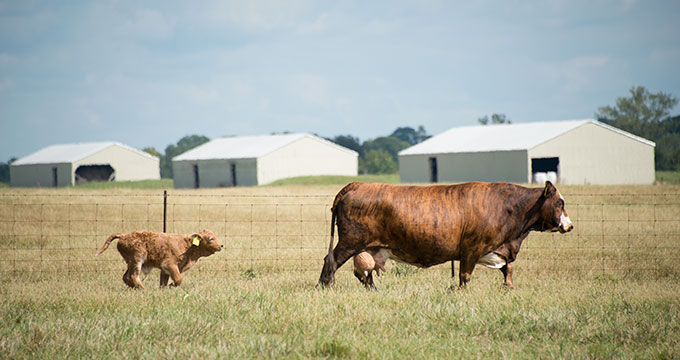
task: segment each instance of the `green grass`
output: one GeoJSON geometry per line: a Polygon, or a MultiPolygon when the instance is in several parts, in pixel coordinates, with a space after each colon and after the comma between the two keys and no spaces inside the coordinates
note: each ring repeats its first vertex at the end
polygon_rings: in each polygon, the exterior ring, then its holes
{"type": "Polygon", "coordinates": [[[268,186],[308,185],[344,185],[354,181],[363,182],[377,182],[395,184],[399,183],[400,179],[398,174],[365,174],[367,175],[349,176],[307,176],[284,179],[279,180],[267,185],[268,186]]]}
{"type": "Polygon", "coordinates": [[[93,182],[77,185],[74,187],[77,189],[94,189],[98,190],[111,189],[123,189],[121,188],[130,189],[173,189],[173,179],[161,179],[159,180],[124,181],[102,182],[93,182]]]}
{"type": "Polygon", "coordinates": [[[8,188],[10,187],[9,183],[1,182],[0,183],[0,188],[8,188]]]}
{"type": "Polygon", "coordinates": [[[656,180],[658,183],[669,184],[680,184],[680,171],[656,171],[656,180]]]}
{"type": "Polygon", "coordinates": [[[377,291],[366,291],[352,275],[350,261],[338,270],[334,289],[314,290],[328,246],[329,203],[344,183],[323,186],[290,186],[187,190],[174,190],[168,198],[168,232],[193,232],[197,228],[211,228],[225,245],[225,250],[202,260],[186,274],[180,289],[158,289],[158,269],[142,280],[147,290],[130,291],[121,280],[125,267],[114,246],[94,260],[93,253],[112,232],[146,229],[159,232],[162,215],[162,199],[158,191],[116,189],[99,192],[76,189],[1,189],[0,196],[0,252],[0,350],[1,358],[338,358],[680,358],[680,272],[677,268],[680,207],[676,201],[680,186],[560,186],[576,229],[567,235],[533,233],[525,240],[515,265],[514,290],[503,290],[501,272],[477,266],[467,291],[451,290],[450,267],[446,264],[423,270],[389,261],[386,273],[376,279],[377,291]]]}
{"type": "Polygon", "coordinates": [[[422,270],[401,277],[390,271],[380,277],[379,291],[366,291],[349,273],[339,274],[335,289],[314,290],[317,272],[266,274],[249,277],[233,274],[192,271],[187,272],[182,287],[175,289],[156,289],[158,271],[152,272],[146,280],[149,288],[143,291],[127,290],[118,273],[81,274],[62,278],[50,276],[38,281],[26,281],[19,278],[3,280],[0,290],[0,350],[5,358],[162,358],[412,358],[417,359],[462,358],[677,358],[680,354],[680,289],[677,279],[668,278],[642,281],[589,279],[574,281],[527,275],[517,278],[517,289],[509,291],[500,288],[500,272],[479,269],[467,291],[449,290],[450,281],[445,272],[422,270]]]}

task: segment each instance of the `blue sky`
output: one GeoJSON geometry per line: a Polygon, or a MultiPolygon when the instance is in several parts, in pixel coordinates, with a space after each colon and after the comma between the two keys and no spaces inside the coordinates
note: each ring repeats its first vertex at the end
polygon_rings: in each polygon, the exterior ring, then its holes
{"type": "Polygon", "coordinates": [[[680,97],[680,1],[593,0],[511,1],[148,1],[0,1],[0,161],[29,154],[51,144],[96,141],[117,141],[139,148],[150,146],[163,152],[166,146],[191,133],[215,138],[227,135],[251,135],[285,131],[311,132],[328,137],[347,133],[364,140],[388,134],[398,126],[424,126],[431,135],[456,126],[476,124],[479,117],[502,112],[514,122],[592,118],[599,106],[612,105],[634,85],[641,85],[653,92],[663,91],[680,97]]]}

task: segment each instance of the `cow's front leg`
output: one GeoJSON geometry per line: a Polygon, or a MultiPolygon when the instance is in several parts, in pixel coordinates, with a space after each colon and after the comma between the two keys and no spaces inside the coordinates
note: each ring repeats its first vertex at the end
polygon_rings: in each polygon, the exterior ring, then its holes
{"type": "Polygon", "coordinates": [[[514,286],[512,280],[513,267],[512,263],[507,263],[506,265],[500,268],[500,269],[504,276],[504,286],[506,286],[511,289],[515,287],[514,286]]]}

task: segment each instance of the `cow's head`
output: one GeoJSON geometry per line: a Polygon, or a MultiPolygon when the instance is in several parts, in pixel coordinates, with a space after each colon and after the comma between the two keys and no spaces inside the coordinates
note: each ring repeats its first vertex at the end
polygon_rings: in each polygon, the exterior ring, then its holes
{"type": "Polygon", "coordinates": [[[191,235],[192,246],[196,246],[204,252],[210,254],[222,250],[223,246],[217,239],[217,238],[213,232],[209,230],[204,230],[199,233],[195,233],[191,235]]]}
{"type": "Polygon", "coordinates": [[[547,181],[542,195],[543,201],[540,211],[541,224],[539,230],[549,232],[559,231],[561,233],[565,233],[572,230],[573,226],[565,209],[565,200],[555,186],[549,181],[547,181]]]}

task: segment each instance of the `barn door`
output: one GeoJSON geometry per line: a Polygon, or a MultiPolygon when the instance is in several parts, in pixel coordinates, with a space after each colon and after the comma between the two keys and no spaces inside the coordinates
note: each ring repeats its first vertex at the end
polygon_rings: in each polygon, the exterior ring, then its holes
{"type": "Polygon", "coordinates": [[[237,181],[236,168],[236,164],[234,164],[232,163],[230,167],[231,172],[231,180],[232,186],[237,186],[237,181]]]}
{"type": "Polygon", "coordinates": [[[194,188],[199,188],[200,186],[199,171],[197,163],[196,165],[193,165],[194,184],[194,188]]]}
{"type": "Polygon", "coordinates": [[[549,158],[531,158],[532,170],[532,182],[538,184],[544,184],[546,180],[550,181],[554,184],[558,183],[559,177],[559,157],[553,157],[549,158]]]}
{"type": "Polygon", "coordinates": [[[433,183],[437,183],[438,181],[438,175],[437,158],[435,157],[431,157],[429,158],[430,176],[430,182],[433,183]]]}

